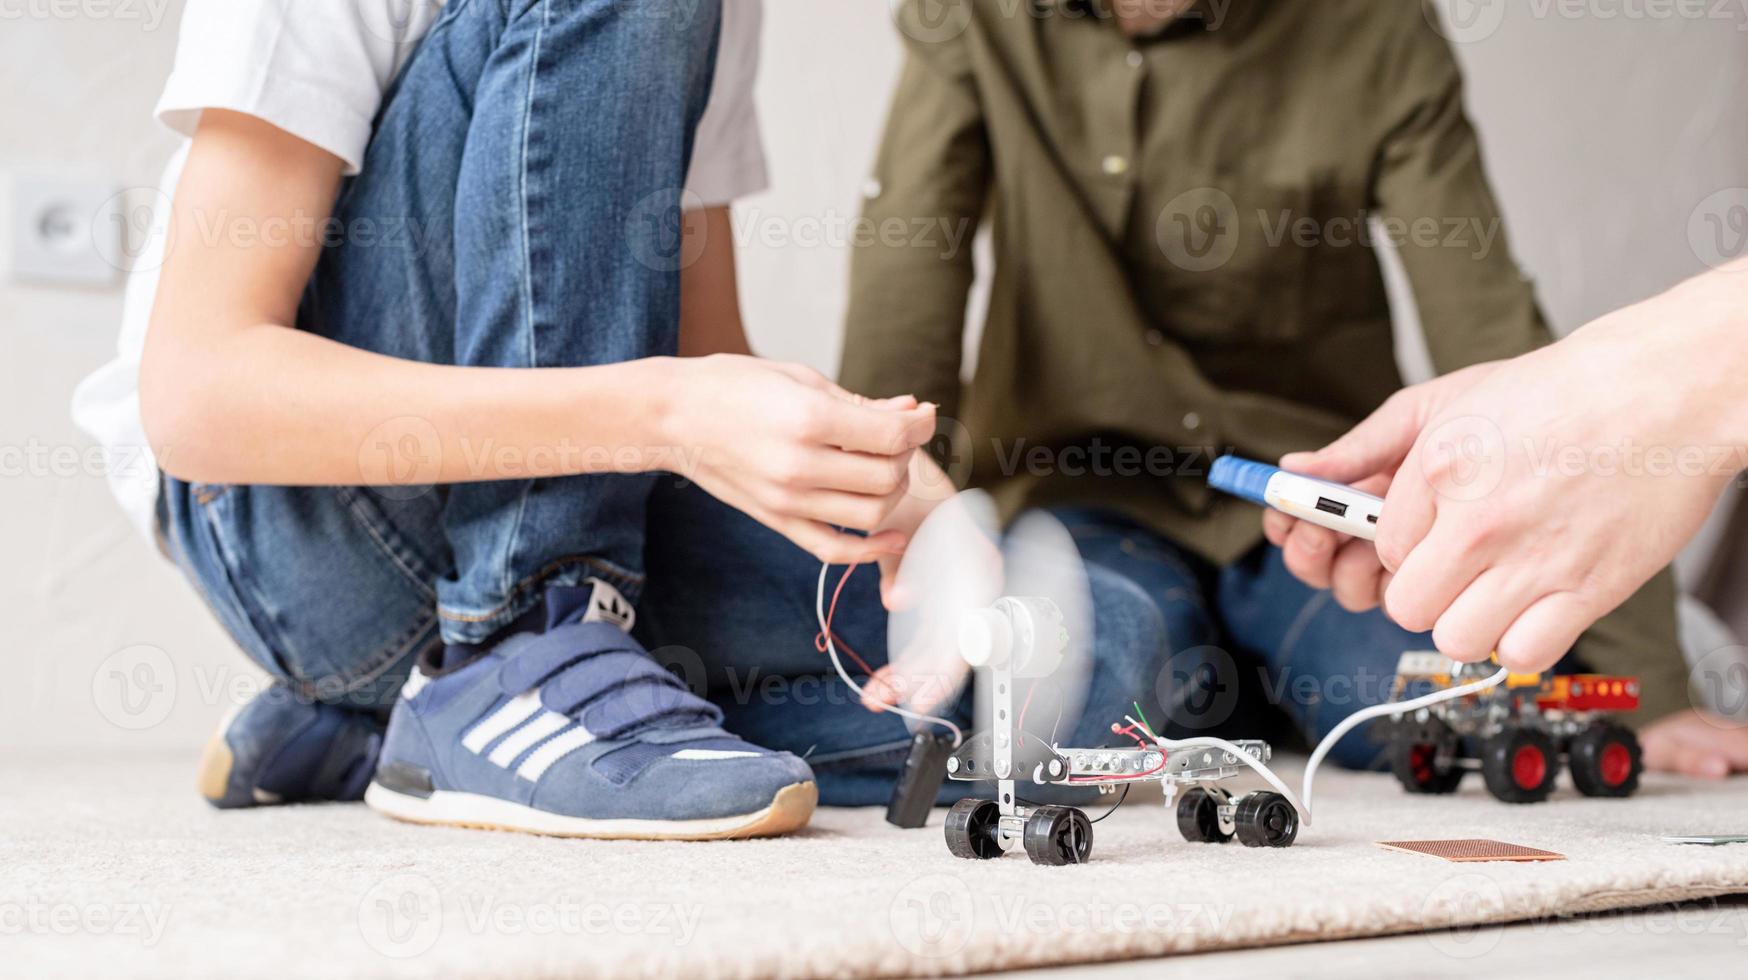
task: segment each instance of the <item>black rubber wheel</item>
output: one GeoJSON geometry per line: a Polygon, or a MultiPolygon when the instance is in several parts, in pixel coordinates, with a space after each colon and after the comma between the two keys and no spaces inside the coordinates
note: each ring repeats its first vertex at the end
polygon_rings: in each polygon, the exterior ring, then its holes
{"type": "Polygon", "coordinates": [[[1603,722],[1591,727],[1573,738],[1568,747],[1568,766],[1577,789],[1585,795],[1595,797],[1627,797],[1636,792],[1642,770],[1642,754],[1638,740],[1632,731],[1619,725],[1603,722]]]}
{"type": "Polygon", "coordinates": [[[1499,800],[1510,803],[1532,803],[1544,801],[1552,791],[1558,767],[1558,754],[1552,739],[1542,731],[1526,728],[1509,728],[1488,738],[1482,748],[1482,772],[1487,788],[1499,800]]]}
{"type": "Polygon", "coordinates": [[[1459,737],[1443,720],[1435,718],[1416,728],[1407,728],[1392,738],[1389,751],[1392,772],[1407,792],[1421,794],[1446,794],[1454,792],[1464,777],[1464,770],[1455,763],[1459,737]],[[1448,761],[1440,763],[1441,756],[1448,761]]]}
{"type": "Polygon", "coordinates": [[[956,857],[979,860],[999,857],[1003,854],[997,836],[1001,809],[995,801],[967,798],[959,801],[952,806],[944,822],[944,834],[949,851],[956,857]]]}
{"type": "Polygon", "coordinates": [[[1231,834],[1221,829],[1218,817],[1219,801],[1204,788],[1190,788],[1179,800],[1177,807],[1177,825],[1184,838],[1190,842],[1220,843],[1230,840],[1231,834]]]}
{"type": "Polygon", "coordinates": [[[1295,841],[1300,819],[1291,803],[1279,792],[1251,792],[1238,800],[1234,819],[1237,839],[1247,847],[1288,847],[1295,841]]]}
{"type": "Polygon", "coordinates": [[[1085,863],[1089,859],[1092,846],[1092,823],[1085,813],[1075,807],[1053,806],[1040,806],[1033,810],[1026,820],[1023,836],[1024,849],[1035,864],[1054,866],[1085,863]]]}

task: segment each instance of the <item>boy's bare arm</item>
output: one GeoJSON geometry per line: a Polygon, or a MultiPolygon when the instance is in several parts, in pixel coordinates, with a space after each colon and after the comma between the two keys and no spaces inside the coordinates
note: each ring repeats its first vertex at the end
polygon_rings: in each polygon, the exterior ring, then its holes
{"type": "Polygon", "coordinates": [[[321,228],[330,216],[343,169],[341,160],[254,117],[214,110],[204,114],[175,197],[174,242],[163,269],[139,379],[143,422],[165,472],[192,482],[292,485],[351,485],[395,482],[375,445],[412,438],[429,466],[417,474],[421,483],[446,483],[601,472],[675,470],[819,556],[843,561],[893,549],[897,536],[865,540],[832,527],[877,527],[901,497],[910,451],[933,432],[933,409],[903,398],[882,404],[855,398],[807,368],[729,356],[694,359],[657,358],[593,367],[517,369],[428,364],[370,353],[294,328],[297,306],[321,250],[320,235],[227,235],[226,228],[321,228]],[[602,450],[554,453],[565,445],[602,450]]]}

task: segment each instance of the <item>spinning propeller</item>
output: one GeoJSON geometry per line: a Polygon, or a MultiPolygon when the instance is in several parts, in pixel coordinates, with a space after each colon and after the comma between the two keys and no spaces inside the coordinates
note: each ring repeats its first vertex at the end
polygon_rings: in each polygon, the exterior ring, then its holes
{"type": "Polygon", "coordinates": [[[1003,534],[993,501],[982,491],[968,491],[939,505],[914,535],[896,575],[894,609],[888,619],[889,684],[897,690],[915,728],[919,716],[956,716],[966,686],[973,683],[974,732],[1012,731],[1018,741],[1036,737],[1047,743],[1070,735],[1083,709],[1092,666],[1093,606],[1084,563],[1070,533],[1058,520],[1042,512],[1029,512],[1003,534]]]}

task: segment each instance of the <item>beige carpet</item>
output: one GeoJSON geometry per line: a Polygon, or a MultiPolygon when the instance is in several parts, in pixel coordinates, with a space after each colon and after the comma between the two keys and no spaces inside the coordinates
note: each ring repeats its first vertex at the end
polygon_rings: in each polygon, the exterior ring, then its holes
{"type": "MultiPolygon", "coordinates": [[[[1319,786],[1320,820],[1289,850],[1186,844],[1154,794],[1134,793],[1125,809],[1098,826],[1091,865],[1040,869],[1019,856],[977,864],[950,858],[938,825],[910,833],[886,827],[876,811],[822,811],[806,834],[783,840],[702,844],[592,843],[398,825],[357,806],[318,806],[223,814],[208,810],[191,792],[192,759],[152,759],[6,759],[0,775],[0,974],[38,977],[108,975],[190,978],[251,972],[277,976],[536,977],[675,974],[724,976],[933,974],[1106,960],[1534,918],[1748,891],[1748,847],[1676,847],[1655,839],[1665,832],[1748,832],[1748,779],[1710,787],[1654,778],[1637,800],[1585,801],[1563,788],[1548,805],[1507,808],[1471,786],[1453,799],[1406,798],[1387,777],[1332,774],[1319,786]],[[1564,852],[1571,860],[1544,864],[1455,865],[1375,848],[1375,839],[1485,836],[1564,852]]],[[[1463,956],[1481,930],[1434,935],[1415,955],[1463,956]]]]}

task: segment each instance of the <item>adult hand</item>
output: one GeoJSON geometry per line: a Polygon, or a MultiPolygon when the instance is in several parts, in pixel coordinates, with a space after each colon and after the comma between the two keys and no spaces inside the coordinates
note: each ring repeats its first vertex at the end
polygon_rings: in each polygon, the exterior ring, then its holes
{"type": "Polygon", "coordinates": [[[1670,561],[1701,524],[1743,461],[1740,318],[1746,277],[1727,269],[1598,320],[1559,343],[1520,358],[1441,379],[1431,387],[1404,393],[1348,436],[1310,460],[1283,460],[1290,467],[1340,481],[1389,469],[1390,460],[1407,443],[1386,495],[1376,543],[1384,608],[1408,630],[1432,630],[1438,649],[1459,660],[1479,661],[1497,649],[1502,664],[1523,672],[1547,670],[1570,648],[1583,630],[1617,606],[1670,561]]]}
{"type": "Polygon", "coordinates": [[[1674,772],[1693,777],[1719,779],[1738,772],[1748,772],[1748,727],[1733,726],[1723,720],[1696,710],[1688,710],[1669,715],[1645,727],[1639,734],[1645,767],[1652,770],[1674,772]]]}
{"type": "MultiPolygon", "coordinates": [[[[1279,461],[1282,469],[1346,485],[1379,496],[1385,495],[1394,476],[1428,422],[1449,402],[1498,366],[1484,363],[1397,392],[1373,414],[1340,439],[1319,451],[1288,454],[1279,461]]],[[[1370,541],[1350,537],[1271,509],[1264,513],[1264,536],[1282,551],[1285,565],[1294,575],[1315,588],[1331,590],[1339,605],[1352,612],[1362,612],[1380,606],[1391,577],[1370,541]]]]}
{"type": "Polygon", "coordinates": [[[908,470],[914,451],[934,433],[934,407],[907,396],[875,401],[847,392],[810,368],[742,356],[717,355],[674,362],[681,375],[672,393],[667,429],[683,458],[684,474],[713,495],[767,525],[825,562],[842,565],[902,552],[907,539],[901,530],[878,530],[906,496],[908,470]],[[841,532],[837,527],[877,532],[867,537],[841,532]]]}

